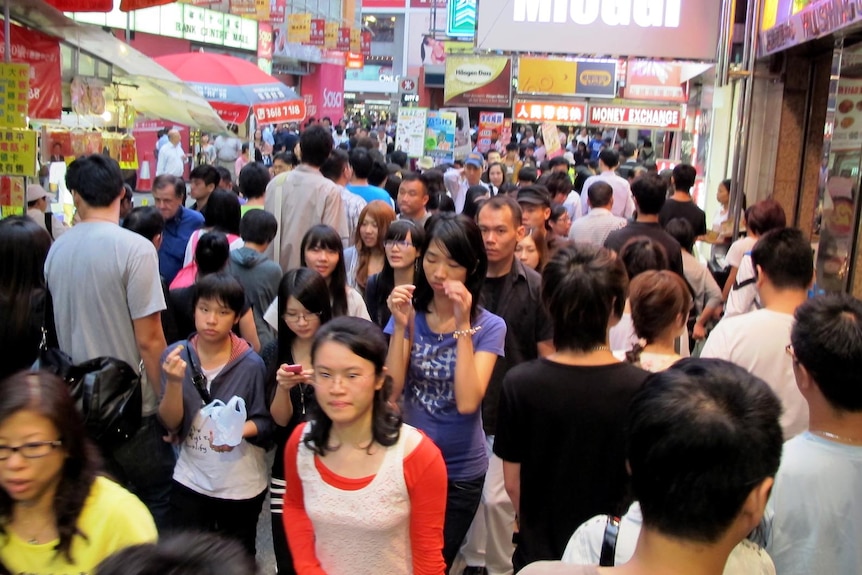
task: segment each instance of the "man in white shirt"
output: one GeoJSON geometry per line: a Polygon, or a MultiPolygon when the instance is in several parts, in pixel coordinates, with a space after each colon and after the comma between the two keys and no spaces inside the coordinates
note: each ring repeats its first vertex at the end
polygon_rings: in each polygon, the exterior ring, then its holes
{"type": "Polygon", "coordinates": [[[614,190],[607,182],[595,181],[587,190],[585,195],[588,199],[589,212],[584,216],[575,220],[570,228],[569,239],[577,243],[587,243],[602,247],[610,233],[625,226],[626,220],[613,214],[612,209],[614,201],[614,190]]]}
{"type": "Polygon", "coordinates": [[[171,129],[168,133],[168,143],[162,146],[159,151],[156,173],[156,176],[167,174],[177,177],[183,177],[186,155],[181,145],[179,130],[171,129]]]}
{"type": "Polygon", "coordinates": [[[466,198],[466,193],[469,187],[477,185],[481,185],[487,189],[488,185],[480,180],[484,167],[484,158],[481,154],[474,152],[470,152],[464,162],[464,168],[460,170],[454,168],[447,170],[444,176],[444,184],[455,204],[456,213],[460,213],[463,211],[466,198]]]}
{"type": "Polygon", "coordinates": [[[862,482],[862,387],[858,378],[862,367],[862,303],[846,294],[830,294],[806,301],[796,311],[789,350],[798,387],[810,409],[810,430],[785,443],[780,467],[764,519],[766,546],[775,563],[776,572],[782,575],[800,575],[814,573],[862,573],[862,499],[859,495],[862,482]]]}
{"type": "Polygon", "coordinates": [[[69,226],[54,215],[49,211],[50,203],[55,202],[55,196],[47,192],[41,185],[35,184],[30,184],[27,188],[27,216],[48,232],[54,240],[68,230],[69,226]]]}
{"type": "MultiPolygon", "coordinates": [[[[598,159],[600,171],[599,175],[588,178],[584,184],[583,188],[588,190],[592,184],[598,181],[603,181],[610,185],[613,190],[614,200],[611,212],[616,216],[630,219],[634,215],[635,206],[629,181],[615,174],[615,170],[619,164],[619,153],[611,149],[605,149],[599,155],[598,159]]],[[[585,214],[589,211],[587,200],[587,194],[581,194],[581,212],[585,214]]]]}
{"type": "Polygon", "coordinates": [[[715,357],[733,362],[766,381],[782,402],[783,410],[781,422],[786,440],[808,429],[808,408],[795,382],[791,357],[786,352],[796,309],[807,300],[807,293],[813,279],[813,264],[810,244],[798,229],[784,228],[766,233],[752,249],[751,258],[757,273],[757,287],[765,308],[742,315],[721,320],[708,338],[700,357],[715,357]]]}

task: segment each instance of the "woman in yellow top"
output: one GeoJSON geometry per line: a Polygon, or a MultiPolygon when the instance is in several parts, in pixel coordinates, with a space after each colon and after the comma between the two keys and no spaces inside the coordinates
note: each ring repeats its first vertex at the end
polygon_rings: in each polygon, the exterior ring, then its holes
{"type": "Polygon", "coordinates": [[[13,573],[40,575],[80,575],[92,572],[103,559],[128,546],[153,541],[157,538],[155,525],[146,507],[133,495],[115,483],[99,475],[100,461],[95,447],[86,436],[85,428],[63,381],[47,372],[24,372],[16,374],[0,382],[0,562],[13,573]]]}

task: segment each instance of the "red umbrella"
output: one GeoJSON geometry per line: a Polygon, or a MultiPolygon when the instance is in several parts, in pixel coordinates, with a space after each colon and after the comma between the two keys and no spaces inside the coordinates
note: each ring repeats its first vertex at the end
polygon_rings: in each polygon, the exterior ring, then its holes
{"type": "Polygon", "coordinates": [[[171,55],[155,58],[156,62],[172,72],[201,95],[224,121],[239,124],[245,121],[252,109],[258,123],[278,123],[302,121],[306,115],[306,103],[293,90],[248,61],[235,57],[210,53],[195,52],[171,55]]]}
{"type": "MultiPolygon", "coordinates": [[[[64,12],[110,12],[113,8],[113,0],[45,0],[45,2],[64,12]]],[[[120,9],[125,12],[172,3],[176,0],[121,0],[120,9]]]]}

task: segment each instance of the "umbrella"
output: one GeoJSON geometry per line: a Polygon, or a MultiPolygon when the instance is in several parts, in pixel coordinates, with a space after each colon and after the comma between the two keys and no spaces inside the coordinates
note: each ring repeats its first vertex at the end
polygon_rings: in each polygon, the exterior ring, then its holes
{"type": "Polygon", "coordinates": [[[244,122],[253,109],[257,123],[278,123],[302,121],[306,115],[305,101],[291,89],[250,62],[239,58],[214,53],[194,52],[157,57],[155,61],[176,75],[201,95],[224,121],[239,124],[244,122]]]}

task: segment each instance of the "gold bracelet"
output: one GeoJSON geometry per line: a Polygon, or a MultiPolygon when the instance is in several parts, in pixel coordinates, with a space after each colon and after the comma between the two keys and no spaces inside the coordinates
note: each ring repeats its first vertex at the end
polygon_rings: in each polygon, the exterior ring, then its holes
{"type": "Polygon", "coordinates": [[[453,336],[456,340],[463,336],[472,336],[482,329],[482,326],[477,326],[464,330],[457,330],[453,332],[453,336]]]}

